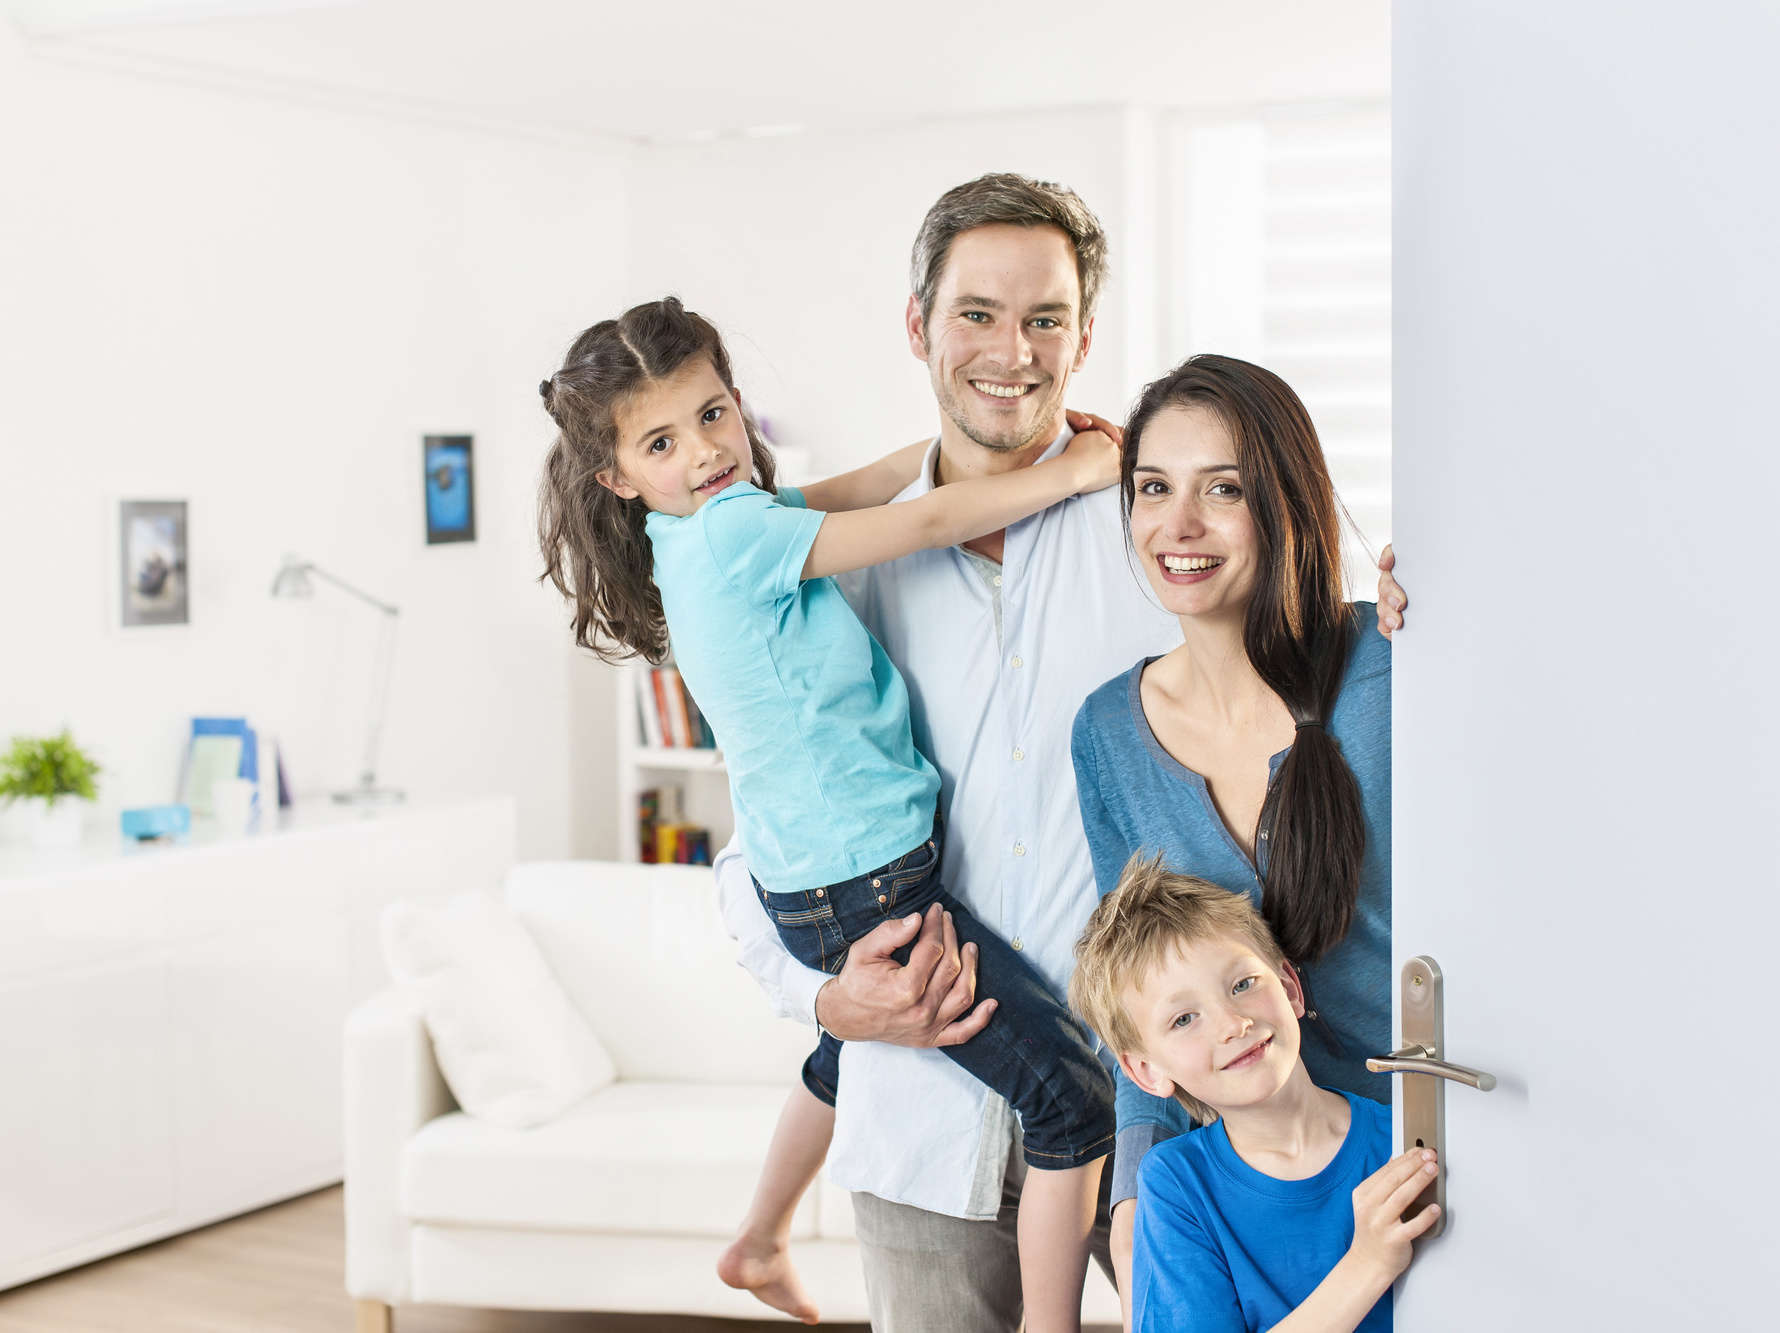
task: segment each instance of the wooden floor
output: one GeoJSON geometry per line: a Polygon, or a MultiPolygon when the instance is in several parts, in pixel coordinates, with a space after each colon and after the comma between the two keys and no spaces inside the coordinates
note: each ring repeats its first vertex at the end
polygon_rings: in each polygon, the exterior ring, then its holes
{"type": "MultiPolygon", "coordinates": [[[[0,1333],[352,1333],[354,1308],[344,1289],[342,1193],[338,1186],[0,1293],[0,1333]]],[[[559,1314],[416,1306],[397,1308],[394,1333],[784,1333],[798,1324],[673,1316],[559,1314]]],[[[868,1333],[864,1324],[822,1325],[839,1333],[868,1333]]]]}

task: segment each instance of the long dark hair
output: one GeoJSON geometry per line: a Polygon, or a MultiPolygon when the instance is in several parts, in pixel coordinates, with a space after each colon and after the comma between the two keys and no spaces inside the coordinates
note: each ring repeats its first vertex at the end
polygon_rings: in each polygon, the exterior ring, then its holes
{"type": "MultiPolygon", "coordinates": [[[[670,295],[591,326],[574,340],[561,369],[538,386],[544,403],[559,432],[546,460],[539,501],[539,538],[544,560],[543,574],[571,604],[574,641],[611,663],[636,655],[660,663],[669,648],[660,594],[652,579],[652,552],[644,527],[648,510],[640,498],[624,499],[599,483],[600,472],[617,469],[618,411],[631,395],[648,384],[670,378],[693,357],[707,356],[726,388],[735,389],[729,358],[715,327],[670,295]]],[[[745,413],[755,485],[774,491],[774,459],[745,413]]]]}
{"type": "Polygon", "coordinates": [[[1144,430],[1159,411],[1195,405],[1215,412],[1233,439],[1244,499],[1256,531],[1261,570],[1246,613],[1243,645],[1260,679],[1285,703],[1298,729],[1294,743],[1271,783],[1258,819],[1256,846],[1265,833],[1263,915],[1289,958],[1312,962],[1346,937],[1357,901],[1365,829],[1359,787],[1337,744],[1324,730],[1340,688],[1354,629],[1344,595],[1340,542],[1340,509],[1314,426],[1299,397],[1278,376],[1250,362],[1202,353],[1145,388],[1125,427],[1121,481],[1127,527],[1135,495],[1134,471],[1144,430]]]}

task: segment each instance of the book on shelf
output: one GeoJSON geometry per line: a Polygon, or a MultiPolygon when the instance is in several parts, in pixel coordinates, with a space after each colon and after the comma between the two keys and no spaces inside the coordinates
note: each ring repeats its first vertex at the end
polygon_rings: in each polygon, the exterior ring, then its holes
{"type": "Polygon", "coordinates": [[[636,697],[639,731],[643,745],[652,748],[660,748],[664,743],[659,722],[659,713],[653,686],[654,675],[651,669],[643,669],[632,673],[636,688],[636,697]]]}
{"type": "Polygon", "coordinates": [[[656,842],[654,862],[660,864],[677,864],[710,865],[709,831],[701,827],[684,824],[661,824],[655,828],[656,842]]]}
{"type": "Polygon", "coordinates": [[[667,700],[666,687],[661,668],[657,667],[649,670],[656,710],[657,730],[661,738],[660,744],[671,747],[675,745],[670,712],[667,700]]]}
{"type": "Polygon", "coordinates": [[[676,669],[665,664],[636,673],[641,743],[648,747],[716,749],[715,737],[676,669]]]}
{"type": "Polygon", "coordinates": [[[639,858],[643,863],[709,865],[711,856],[709,831],[703,827],[684,822],[680,816],[680,791],[678,787],[647,788],[639,794],[638,807],[639,858]]]}
{"type": "Polygon", "coordinates": [[[653,863],[655,859],[655,840],[653,830],[659,819],[660,791],[651,787],[639,792],[637,812],[640,858],[644,863],[653,863]]]}
{"type": "Polygon", "coordinates": [[[670,732],[676,747],[691,747],[693,743],[691,734],[690,715],[686,703],[686,693],[683,682],[676,668],[664,666],[658,669],[667,706],[667,726],[663,729],[670,732]]]}
{"type": "Polygon", "coordinates": [[[685,696],[688,709],[693,738],[693,745],[698,748],[716,749],[716,742],[707,722],[688,691],[685,696]]]}

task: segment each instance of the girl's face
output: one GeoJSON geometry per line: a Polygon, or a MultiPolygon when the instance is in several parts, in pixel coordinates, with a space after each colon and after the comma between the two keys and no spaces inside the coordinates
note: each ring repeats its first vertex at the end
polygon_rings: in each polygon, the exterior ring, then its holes
{"type": "Polygon", "coordinates": [[[667,379],[646,383],[621,404],[616,414],[618,437],[614,468],[599,472],[598,481],[623,498],[641,497],[651,511],[683,516],[692,514],[711,497],[735,482],[751,480],[752,454],[737,395],[725,385],[707,356],[694,357],[667,379]]]}
{"type": "Polygon", "coordinates": [[[1133,546],[1162,605],[1177,616],[1244,615],[1259,573],[1258,542],[1236,467],[1236,450],[1226,427],[1216,412],[1194,404],[1163,409],[1144,429],[1134,472],[1135,492],[1130,519],[1133,546]]]}

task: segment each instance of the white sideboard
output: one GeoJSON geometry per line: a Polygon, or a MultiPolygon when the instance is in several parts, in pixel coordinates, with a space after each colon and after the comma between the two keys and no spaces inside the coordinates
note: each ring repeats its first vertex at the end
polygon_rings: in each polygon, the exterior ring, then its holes
{"type": "Polygon", "coordinates": [[[180,844],[125,845],[114,838],[59,852],[0,847],[0,1289],[332,1183],[342,1178],[341,1034],[347,1013],[384,983],[377,922],[383,906],[399,898],[437,899],[465,890],[495,891],[515,857],[515,813],[510,796],[399,807],[366,815],[324,806],[288,810],[264,831],[228,838],[200,833],[180,844]]]}

